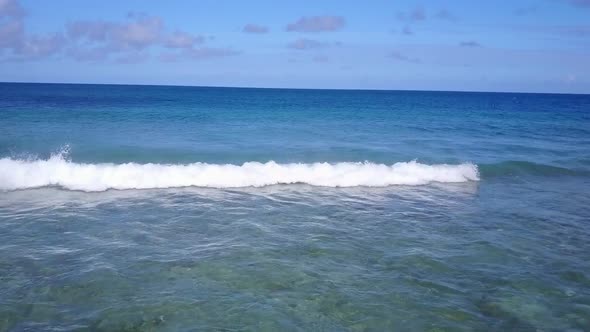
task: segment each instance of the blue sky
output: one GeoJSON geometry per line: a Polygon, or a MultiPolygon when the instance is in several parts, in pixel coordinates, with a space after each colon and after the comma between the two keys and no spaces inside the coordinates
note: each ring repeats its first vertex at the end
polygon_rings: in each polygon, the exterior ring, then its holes
{"type": "Polygon", "coordinates": [[[440,90],[590,93],[590,0],[440,1],[337,1],[333,0],[265,1],[230,1],[226,0],[186,1],[0,0],[0,81],[147,84],[265,87],[440,90]]]}

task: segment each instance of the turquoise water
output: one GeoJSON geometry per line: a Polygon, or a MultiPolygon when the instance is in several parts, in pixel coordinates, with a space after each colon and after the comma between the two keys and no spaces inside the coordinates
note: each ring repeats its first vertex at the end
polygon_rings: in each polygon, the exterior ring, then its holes
{"type": "Polygon", "coordinates": [[[134,86],[0,84],[0,330],[78,330],[387,331],[588,331],[590,327],[590,96],[521,94],[375,91],[281,90],[134,86]]]}

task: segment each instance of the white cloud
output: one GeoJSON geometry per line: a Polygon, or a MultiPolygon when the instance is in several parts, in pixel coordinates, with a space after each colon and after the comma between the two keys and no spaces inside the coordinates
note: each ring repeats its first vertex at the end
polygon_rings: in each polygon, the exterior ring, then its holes
{"type": "Polygon", "coordinates": [[[314,16],[312,17],[302,17],[295,22],[287,25],[286,31],[295,32],[308,32],[306,33],[325,32],[336,31],[341,29],[347,24],[344,18],[340,16],[314,16]]]}

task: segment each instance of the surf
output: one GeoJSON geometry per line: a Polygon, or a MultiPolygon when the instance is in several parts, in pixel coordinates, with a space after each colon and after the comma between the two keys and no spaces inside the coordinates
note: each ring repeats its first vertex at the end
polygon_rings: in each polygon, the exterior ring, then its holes
{"type": "Polygon", "coordinates": [[[68,160],[61,153],[46,159],[36,159],[32,160],[7,158],[0,159],[0,190],[6,191],[54,186],[69,190],[93,192],[115,189],[119,190],[194,187],[223,188],[260,187],[275,185],[306,184],[313,186],[330,187],[381,187],[399,185],[411,186],[424,185],[435,182],[444,183],[456,183],[472,181],[479,181],[479,173],[477,165],[471,163],[453,164],[423,164],[416,161],[400,162],[389,165],[366,162],[343,162],[289,163],[283,164],[272,161],[264,162],[247,162],[240,165],[228,164],[211,164],[198,162],[188,164],[124,163],[120,164],[108,163],[79,163],[68,160]]]}

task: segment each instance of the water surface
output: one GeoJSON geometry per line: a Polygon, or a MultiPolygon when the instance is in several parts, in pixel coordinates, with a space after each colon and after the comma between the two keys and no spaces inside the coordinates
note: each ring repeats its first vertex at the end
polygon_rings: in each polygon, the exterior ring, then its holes
{"type": "Polygon", "coordinates": [[[284,90],[130,86],[0,84],[0,330],[109,330],[414,331],[586,331],[590,325],[590,96],[568,95],[370,91],[284,90]]]}

